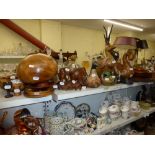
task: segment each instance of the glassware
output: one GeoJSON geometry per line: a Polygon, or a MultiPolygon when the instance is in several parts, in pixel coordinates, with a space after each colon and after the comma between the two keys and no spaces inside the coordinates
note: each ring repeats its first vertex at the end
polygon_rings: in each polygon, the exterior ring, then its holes
{"type": "Polygon", "coordinates": [[[82,60],[82,65],[87,71],[90,66],[90,64],[88,60],[84,60],[83,62],[82,60]]]}
{"type": "Polygon", "coordinates": [[[63,59],[62,48],[60,51],[58,63],[58,71],[62,68],[64,67],[63,59]]]}
{"type": "Polygon", "coordinates": [[[85,68],[88,75],[89,75],[91,67],[91,58],[89,54],[87,53],[89,52],[85,52],[85,58],[81,63],[82,67],[84,67],[85,68]]]}

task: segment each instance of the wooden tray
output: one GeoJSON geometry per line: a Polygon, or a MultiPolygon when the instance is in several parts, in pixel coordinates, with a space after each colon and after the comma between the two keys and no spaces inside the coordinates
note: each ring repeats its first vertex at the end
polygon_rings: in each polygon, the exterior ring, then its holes
{"type": "Polygon", "coordinates": [[[152,78],[153,74],[154,73],[146,72],[135,72],[134,75],[134,77],[149,78],[152,78]]]}
{"type": "Polygon", "coordinates": [[[37,89],[39,90],[35,89],[27,88],[24,90],[24,94],[26,97],[33,98],[38,98],[47,96],[52,94],[53,92],[52,88],[42,89],[37,89]]]}

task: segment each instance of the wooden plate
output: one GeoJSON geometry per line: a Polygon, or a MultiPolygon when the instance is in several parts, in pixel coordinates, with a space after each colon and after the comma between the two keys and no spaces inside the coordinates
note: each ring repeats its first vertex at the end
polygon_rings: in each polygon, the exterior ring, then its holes
{"type": "Polygon", "coordinates": [[[47,96],[52,94],[53,92],[52,88],[44,89],[36,89],[26,88],[24,91],[24,95],[27,97],[34,98],[38,98],[47,96]]]}

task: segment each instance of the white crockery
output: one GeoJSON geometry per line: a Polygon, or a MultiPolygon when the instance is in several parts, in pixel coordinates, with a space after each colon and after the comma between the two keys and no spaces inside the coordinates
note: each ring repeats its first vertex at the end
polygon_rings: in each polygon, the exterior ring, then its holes
{"type": "Polygon", "coordinates": [[[139,102],[135,101],[131,101],[131,111],[139,111],[140,107],[139,102]]]}
{"type": "Polygon", "coordinates": [[[120,109],[118,105],[113,105],[108,108],[110,118],[113,120],[115,120],[120,117],[120,109]]]}
{"type": "Polygon", "coordinates": [[[64,119],[62,117],[54,116],[55,117],[51,117],[50,123],[53,125],[57,125],[63,123],[64,119]]]}
{"type": "Polygon", "coordinates": [[[129,106],[125,105],[121,107],[122,117],[122,118],[127,119],[130,117],[129,110],[130,110],[129,106]]]}
{"type": "Polygon", "coordinates": [[[106,117],[107,116],[108,108],[103,106],[102,105],[99,109],[99,115],[102,117],[106,117]]]}

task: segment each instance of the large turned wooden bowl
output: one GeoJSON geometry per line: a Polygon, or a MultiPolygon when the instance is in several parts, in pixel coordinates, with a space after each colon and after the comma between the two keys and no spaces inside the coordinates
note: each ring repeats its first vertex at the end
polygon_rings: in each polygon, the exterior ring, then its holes
{"type": "Polygon", "coordinates": [[[58,67],[56,62],[53,58],[49,56],[44,54],[39,53],[37,54],[33,54],[25,57],[19,64],[17,68],[17,75],[18,77],[23,83],[28,84],[36,84],[41,83],[46,81],[51,80],[54,78],[57,73],[58,67]]]}

